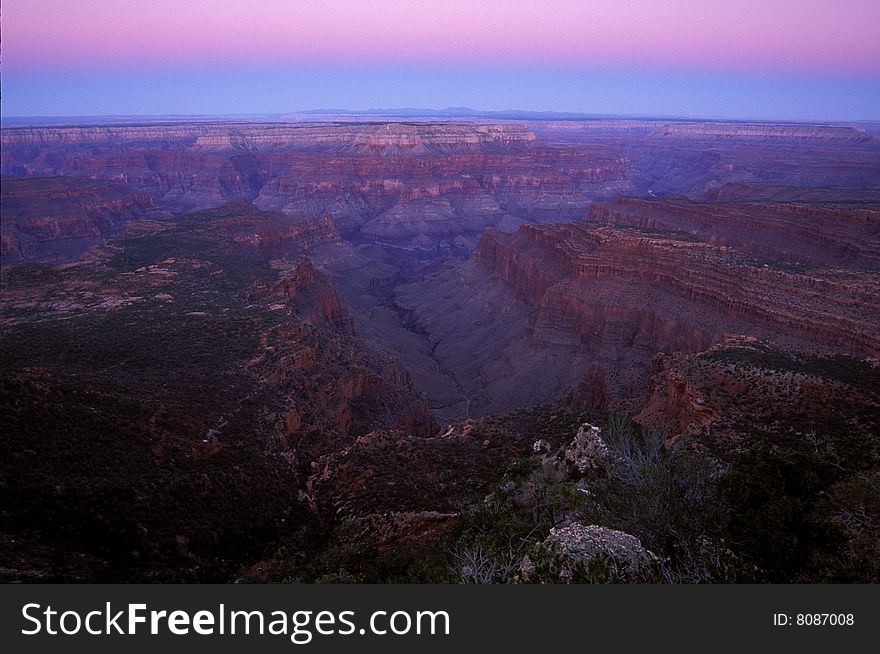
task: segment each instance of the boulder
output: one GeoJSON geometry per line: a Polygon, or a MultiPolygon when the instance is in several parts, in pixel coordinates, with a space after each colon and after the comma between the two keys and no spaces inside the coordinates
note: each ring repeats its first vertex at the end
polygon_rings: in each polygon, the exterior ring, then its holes
{"type": "MultiPolygon", "coordinates": [[[[592,568],[591,564],[599,560],[603,562],[601,576],[597,581],[651,582],[656,581],[658,558],[641,544],[640,540],[631,534],[597,525],[585,525],[574,522],[564,527],[553,528],[543,543],[543,547],[553,563],[553,574],[559,577],[552,580],[567,583],[581,581],[578,571],[579,566],[583,566],[582,570],[590,575],[592,568]]],[[[526,558],[523,565],[523,571],[527,576],[535,571],[535,564],[526,558]]]]}

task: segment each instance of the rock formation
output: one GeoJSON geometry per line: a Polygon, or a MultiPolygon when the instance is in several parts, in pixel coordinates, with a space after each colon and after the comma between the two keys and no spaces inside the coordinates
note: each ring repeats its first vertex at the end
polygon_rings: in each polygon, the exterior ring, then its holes
{"type": "Polygon", "coordinates": [[[765,341],[746,336],[730,336],[702,353],[690,355],[680,353],[656,355],[647,370],[652,381],[650,393],[636,419],[645,424],[665,426],[671,434],[696,433],[706,442],[728,442],[742,438],[742,423],[755,424],[753,431],[767,430],[771,432],[797,430],[812,432],[837,428],[836,421],[845,415],[849,428],[877,432],[880,413],[880,368],[875,361],[839,355],[821,356],[782,350],[765,341]]]}
{"type": "MultiPolygon", "coordinates": [[[[549,567],[559,583],[583,582],[591,580],[594,575],[603,582],[635,582],[648,583],[656,580],[658,559],[654,554],[644,548],[638,538],[624,532],[603,527],[599,525],[586,525],[573,523],[568,526],[552,529],[542,545],[546,552],[545,557],[556,560],[549,567]],[[600,572],[591,572],[593,567],[600,568],[600,572]]],[[[535,573],[535,564],[529,557],[523,561],[523,573],[526,578],[535,573]]]]}
{"type": "Polygon", "coordinates": [[[711,243],[730,246],[756,256],[803,263],[880,269],[880,204],[750,203],[697,203],[681,201],[628,198],[618,198],[611,202],[592,204],[586,220],[602,224],[660,230],[679,230],[711,243]]]}
{"type": "Polygon", "coordinates": [[[566,462],[573,466],[582,474],[592,470],[597,470],[608,466],[611,456],[608,447],[602,438],[600,427],[586,423],[580,427],[573,441],[564,452],[564,458],[566,462]]]}

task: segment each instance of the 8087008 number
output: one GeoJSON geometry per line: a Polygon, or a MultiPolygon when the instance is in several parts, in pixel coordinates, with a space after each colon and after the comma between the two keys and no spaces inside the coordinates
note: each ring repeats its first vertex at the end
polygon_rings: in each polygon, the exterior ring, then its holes
{"type": "Polygon", "coordinates": [[[797,614],[795,620],[796,626],[850,626],[854,624],[854,614],[832,613],[808,613],[806,614],[797,614]]]}

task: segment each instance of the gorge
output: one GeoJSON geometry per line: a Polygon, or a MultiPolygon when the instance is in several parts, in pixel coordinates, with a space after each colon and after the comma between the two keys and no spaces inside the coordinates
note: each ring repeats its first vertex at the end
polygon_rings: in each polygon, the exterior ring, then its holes
{"type": "MultiPolygon", "coordinates": [[[[661,435],[656,457],[699,456],[723,490],[733,483],[725,514],[742,520],[768,508],[752,506],[750,455],[785,467],[789,448],[816,470],[814,491],[872,513],[880,406],[880,132],[875,124],[826,125],[618,119],[532,121],[377,117],[360,122],[324,115],[309,122],[194,122],[3,128],[2,141],[2,399],[10,433],[3,440],[4,473],[3,579],[14,580],[447,580],[450,546],[471,536],[489,499],[532,517],[534,534],[587,515],[609,528],[628,530],[656,550],[668,545],[651,523],[630,524],[613,499],[633,490],[607,487],[619,472],[564,467],[596,424],[609,449],[661,435]],[[556,494],[593,488],[600,506],[537,507],[539,471],[556,494]]],[[[744,536],[747,528],[720,521],[708,540],[739,538],[737,554],[763,570],[761,580],[817,578],[817,559],[841,554],[830,545],[811,545],[795,563],[779,562],[744,536]]],[[[810,494],[807,509],[855,559],[867,558],[875,529],[853,524],[810,494]]],[[[672,549],[660,551],[676,575],[694,564],[672,549]]],[[[830,578],[845,579],[843,563],[830,578]]]]}

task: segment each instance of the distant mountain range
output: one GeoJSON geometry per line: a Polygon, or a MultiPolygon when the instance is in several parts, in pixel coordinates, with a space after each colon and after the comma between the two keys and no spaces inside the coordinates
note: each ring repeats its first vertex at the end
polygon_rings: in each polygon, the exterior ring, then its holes
{"type": "Polygon", "coordinates": [[[365,115],[411,117],[433,116],[454,118],[459,117],[481,117],[497,119],[554,120],[579,120],[618,117],[620,116],[553,111],[530,111],[513,109],[494,111],[483,111],[465,107],[450,107],[442,109],[418,108],[374,108],[363,110],[331,109],[319,109],[297,112],[308,115],[365,115]]]}
{"type": "MultiPolygon", "coordinates": [[[[41,116],[0,116],[0,125],[4,128],[115,125],[135,125],[232,122],[280,123],[289,122],[326,122],[337,118],[354,122],[370,122],[364,119],[409,119],[413,120],[436,119],[461,119],[469,122],[478,119],[493,121],[511,120],[534,121],[644,120],[698,122],[707,122],[779,124],[817,124],[786,120],[770,121],[766,120],[756,121],[710,117],[698,118],[672,115],[598,114],[556,111],[535,111],[511,109],[493,111],[478,110],[466,107],[449,107],[441,109],[407,107],[403,108],[374,108],[359,110],[332,108],[323,108],[277,113],[131,115],[41,116]]],[[[880,121],[847,121],[839,123],[828,122],[822,124],[857,125],[870,137],[880,132],[880,121]]]]}

